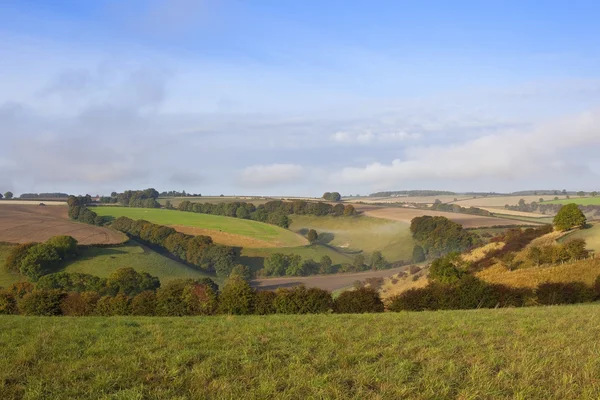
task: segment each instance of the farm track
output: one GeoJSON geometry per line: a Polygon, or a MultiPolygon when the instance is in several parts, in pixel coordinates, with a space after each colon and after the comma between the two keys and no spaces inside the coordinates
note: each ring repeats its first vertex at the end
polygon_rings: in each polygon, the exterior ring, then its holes
{"type": "Polygon", "coordinates": [[[47,207],[35,205],[28,205],[13,204],[0,206],[0,241],[13,243],[42,242],[53,236],[60,235],[69,235],[75,238],[81,244],[121,244],[125,239],[124,235],[119,232],[103,227],[99,227],[70,221],[67,214],[68,208],[64,206],[57,206],[47,207]]]}

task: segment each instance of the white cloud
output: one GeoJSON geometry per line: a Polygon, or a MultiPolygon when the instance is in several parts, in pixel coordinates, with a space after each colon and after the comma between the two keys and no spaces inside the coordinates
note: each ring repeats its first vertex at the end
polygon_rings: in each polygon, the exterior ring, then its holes
{"type": "Polygon", "coordinates": [[[556,121],[550,124],[541,125],[529,131],[506,131],[488,135],[458,144],[441,146],[437,145],[405,149],[404,157],[395,159],[389,164],[374,162],[363,167],[347,167],[332,175],[332,179],[348,184],[396,187],[407,181],[489,179],[492,187],[495,179],[512,180],[534,179],[538,177],[557,176],[583,170],[576,159],[569,159],[563,156],[564,152],[575,149],[592,148],[600,144],[600,109],[556,121]]]}
{"type": "Polygon", "coordinates": [[[403,131],[398,131],[375,133],[368,130],[357,133],[352,133],[344,131],[339,131],[333,134],[332,139],[336,142],[350,144],[359,144],[364,145],[374,143],[382,143],[397,142],[412,141],[420,139],[421,135],[418,133],[410,133],[403,131]]]}
{"type": "Polygon", "coordinates": [[[241,172],[239,181],[240,185],[247,187],[270,187],[285,184],[295,184],[303,178],[305,171],[302,166],[294,164],[273,164],[269,165],[258,165],[247,167],[241,172]]]}

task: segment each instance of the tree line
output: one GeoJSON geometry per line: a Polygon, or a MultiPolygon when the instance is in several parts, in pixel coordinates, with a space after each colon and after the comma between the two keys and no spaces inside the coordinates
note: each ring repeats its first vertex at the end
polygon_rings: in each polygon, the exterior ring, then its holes
{"type": "Polygon", "coordinates": [[[41,199],[60,198],[67,198],[69,195],[66,193],[54,192],[56,193],[24,193],[19,196],[20,199],[41,199]]]}
{"type": "Polygon", "coordinates": [[[122,193],[112,192],[110,196],[102,196],[99,201],[104,204],[114,204],[118,203],[126,207],[149,208],[159,208],[160,206],[157,200],[159,196],[159,192],[153,188],[149,188],[144,190],[127,190],[122,193]]]}
{"type": "Polygon", "coordinates": [[[87,208],[88,204],[92,203],[92,199],[89,195],[83,196],[76,196],[70,195],[67,201],[68,207],[68,215],[70,219],[85,223],[92,225],[103,226],[106,220],[93,211],[87,208]]]}
{"type": "Polygon", "coordinates": [[[20,282],[0,291],[0,314],[87,316],[91,315],[108,316],[119,315],[174,316],[215,315],[221,314],[243,315],[342,313],[384,312],[384,305],[377,291],[369,288],[365,288],[344,292],[334,300],[329,291],[301,286],[290,288],[280,288],[274,291],[257,291],[238,275],[227,280],[222,290],[209,277],[198,280],[180,279],[161,285],[156,277],[144,276],[128,267],[116,271],[105,280],[85,274],[74,274],[62,273],[47,277],[35,286],[29,282],[20,282]]]}
{"type": "Polygon", "coordinates": [[[148,222],[144,220],[135,220],[125,217],[120,217],[112,222],[111,227],[154,247],[162,249],[205,272],[215,272],[218,276],[228,277],[235,265],[236,253],[232,247],[217,244],[213,243],[212,238],[208,236],[193,236],[178,232],[173,228],[148,222]]]}
{"type": "Polygon", "coordinates": [[[356,214],[355,208],[349,204],[345,205],[340,203],[333,205],[322,202],[310,202],[302,200],[287,201],[275,200],[256,206],[252,203],[242,202],[220,203],[198,203],[185,200],[178,205],[177,209],[183,211],[225,216],[244,219],[249,219],[279,226],[284,228],[288,228],[290,222],[288,216],[292,214],[305,215],[325,216],[329,215],[336,216],[351,216],[356,214]]]}
{"type": "Polygon", "coordinates": [[[431,207],[430,210],[461,213],[473,215],[487,216],[491,216],[492,214],[491,212],[475,207],[463,207],[457,204],[452,204],[442,203],[440,200],[436,199],[434,203],[431,207]]]}
{"type": "Polygon", "coordinates": [[[402,191],[383,191],[370,194],[369,193],[369,197],[386,197],[402,195],[403,196],[410,196],[421,197],[431,196],[454,195],[457,193],[449,191],[429,190],[404,190],[402,191]]]}

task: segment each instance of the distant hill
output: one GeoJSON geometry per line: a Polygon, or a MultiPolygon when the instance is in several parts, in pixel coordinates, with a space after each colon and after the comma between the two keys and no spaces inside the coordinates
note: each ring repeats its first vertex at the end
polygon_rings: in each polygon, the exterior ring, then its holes
{"type": "Polygon", "coordinates": [[[403,196],[430,196],[451,195],[455,195],[455,192],[448,191],[426,190],[405,190],[403,191],[390,191],[378,192],[370,194],[369,197],[382,197],[403,196]]]}

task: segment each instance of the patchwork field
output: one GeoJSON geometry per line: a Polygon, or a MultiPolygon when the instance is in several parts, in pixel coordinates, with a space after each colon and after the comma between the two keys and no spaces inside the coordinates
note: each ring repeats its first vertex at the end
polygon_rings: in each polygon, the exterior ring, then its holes
{"type": "Polygon", "coordinates": [[[117,244],[126,241],[126,236],[121,233],[105,227],[99,227],[70,221],[67,214],[68,208],[64,206],[57,206],[47,207],[36,205],[2,205],[0,209],[0,242],[22,243],[31,242],[42,242],[53,236],[60,235],[69,235],[77,239],[80,244],[117,244]]]}
{"type": "Polygon", "coordinates": [[[494,196],[471,198],[455,202],[455,204],[465,207],[504,207],[506,204],[511,205],[517,205],[522,198],[526,203],[537,202],[542,198],[549,202],[548,200],[551,200],[557,197],[564,200],[567,196],[559,195],[530,195],[528,196],[494,196]]]}
{"type": "Polygon", "coordinates": [[[556,201],[552,201],[544,202],[546,204],[568,204],[573,203],[581,205],[600,205],[600,197],[574,197],[574,196],[569,199],[565,199],[556,201]]]}
{"type": "Polygon", "coordinates": [[[292,222],[289,229],[303,235],[310,229],[315,229],[319,234],[319,242],[333,246],[344,251],[361,250],[367,255],[378,250],[390,261],[411,259],[414,245],[408,223],[364,216],[348,217],[320,217],[301,215],[291,215],[292,222]]]}
{"type": "Polygon", "coordinates": [[[272,225],[254,221],[228,217],[172,210],[119,207],[95,207],[94,211],[99,215],[117,218],[121,216],[125,216],[136,220],[143,219],[158,224],[170,226],[185,233],[195,234],[193,229],[202,229],[195,232],[206,234],[212,237],[215,242],[234,246],[236,236],[242,241],[235,246],[254,247],[292,247],[304,245],[308,243],[305,238],[288,230],[272,225]]]}
{"type": "Polygon", "coordinates": [[[123,398],[300,399],[310,398],[343,399],[555,399],[567,400],[600,398],[598,335],[600,328],[600,304],[587,305],[485,310],[351,315],[302,315],[191,317],[176,318],[158,317],[40,317],[0,316],[0,397],[4,399],[39,398],[123,398]]]}
{"type": "Polygon", "coordinates": [[[531,222],[525,222],[513,219],[494,217],[489,217],[457,213],[434,211],[400,207],[387,207],[365,206],[357,205],[357,209],[364,212],[364,215],[371,217],[380,218],[408,223],[410,223],[413,218],[425,215],[436,216],[442,216],[460,224],[465,228],[476,228],[498,226],[525,225],[534,225],[537,223],[531,222]]]}

